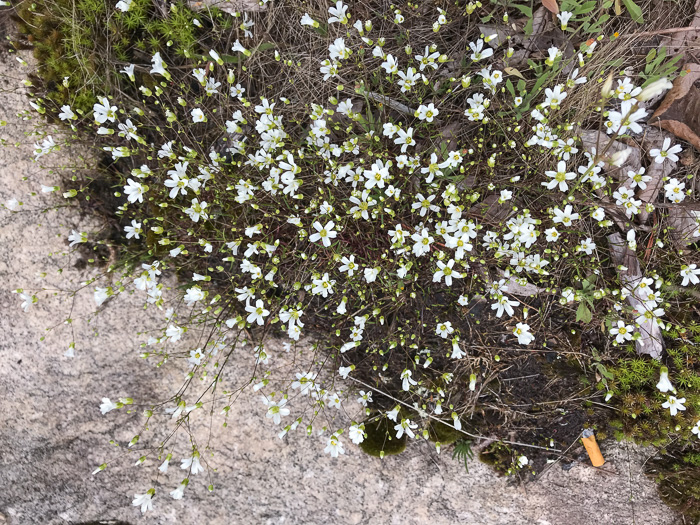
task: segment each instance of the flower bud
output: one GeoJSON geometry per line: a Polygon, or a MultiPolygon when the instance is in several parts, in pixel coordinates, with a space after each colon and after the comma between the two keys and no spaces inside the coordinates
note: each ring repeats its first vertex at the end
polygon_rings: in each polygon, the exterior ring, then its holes
{"type": "Polygon", "coordinates": [[[673,87],[673,83],[668,80],[669,79],[665,77],[653,82],[644,88],[643,88],[640,94],[635,98],[640,101],[646,101],[660,94],[673,87]]]}

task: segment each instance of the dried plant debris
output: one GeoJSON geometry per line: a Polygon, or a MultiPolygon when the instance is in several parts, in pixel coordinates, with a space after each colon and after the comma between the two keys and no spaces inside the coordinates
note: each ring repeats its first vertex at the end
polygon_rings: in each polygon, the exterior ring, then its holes
{"type": "Polygon", "coordinates": [[[684,76],[679,76],[674,82],[673,88],[669,91],[660,106],[652,116],[649,123],[655,126],[657,125],[673,134],[677,137],[688,142],[700,151],[700,89],[696,86],[700,78],[700,64],[689,63],[684,66],[683,70],[687,72],[684,76]]]}
{"type": "MultiPolygon", "coordinates": [[[[644,305],[648,300],[648,286],[642,286],[643,276],[638,259],[634,251],[630,249],[627,243],[618,232],[608,236],[610,251],[613,261],[618,268],[618,272],[623,288],[628,294],[627,301],[641,316],[647,309],[644,305]]],[[[638,354],[648,355],[655,359],[660,359],[664,348],[661,329],[653,319],[647,319],[639,324],[639,333],[641,337],[636,341],[636,350],[638,354]]]]}

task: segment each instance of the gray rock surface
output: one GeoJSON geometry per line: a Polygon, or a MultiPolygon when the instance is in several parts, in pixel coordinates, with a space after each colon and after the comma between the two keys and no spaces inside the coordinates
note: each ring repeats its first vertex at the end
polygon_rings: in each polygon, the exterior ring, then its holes
{"type": "MultiPolygon", "coordinates": [[[[15,115],[27,107],[20,83],[23,74],[13,57],[3,57],[0,66],[0,118],[9,123],[0,130],[0,136],[19,145],[0,148],[0,200],[15,197],[28,203],[20,214],[0,210],[0,365],[0,524],[27,525],[77,523],[109,519],[141,524],[359,524],[572,525],[576,524],[663,525],[674,523],[674,515],[659,501],[654,485],[640,471],[651,450],[607,442],[601,446],[608,462],[602,471],[580,463],[566,472],[556,464],[535,482],[518,485],[498,477],[483,464],[472,460],[468,474],[445,450],[439,457],[427,444],[413,443],[404,455],[381,460],[368,457],[346,440],[346,455],[333,460],[323,453],[322,438],[304,438],[300,432],[280,441],[270,421],[264,418],[256,394],[246,393],[232,408],[227,429],[217,420],[212,427],[212,442],[216,449],[210,479],[217,489],[209,494],[202,479],[193,479],[183,500],[174,501],[167,495],[183,478],[176,464],[159,480],[152,479],[154,462],[134,468],[138,453],[132,453],[94,477],[90,472],[105,460],[117,458],[139,427],[139,415],[114,411],[102,417],[98,408],[102,397],[132,396],[136,401],[168,396],[182,382],[180,373],[156,370],[137,356],[142,338],[137,332],[156,326],[158,312],[141,310],[141,298],[122,295],[89,325],[84,317],[95,309],[89,294],[71,300],[44,292],[29,313],[22,312],[15,288],[72,288],[92,273],[73,268],[77,256],[69,254],[65,237],[71,228],[96,228],[95,220],[69,208],[40,213],[49,200],[39,192],[40,184],[58,183],[58,176],[39,169],[31,160],[33,137],[24,136],[35,124],[15,115]],[[156,487],[155,511],[144,516],[131,503],[133,493],[156,487]],[[73,330],[76,343],[75,358],[64,356],[73,330]],[[71,326],[60,325],[73,307],[71,326]],[[37,272],[47,272],[46,279],[37,278],[37,272]]],[[[250,371],[249,352],[236,353],[234,370],[250,371]]],[[[70,162],[76,153],[65,150],[51,155],[51,165],[70,162]]]]}

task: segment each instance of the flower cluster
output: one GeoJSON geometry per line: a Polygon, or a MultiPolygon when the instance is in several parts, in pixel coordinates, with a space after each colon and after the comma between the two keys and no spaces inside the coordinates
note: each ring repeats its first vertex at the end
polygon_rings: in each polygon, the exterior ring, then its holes
{"type": "MultiPolygon", "coordinates": [[[[157,52],[143,74],[130,65],[122,70],[141,100],[101,98],[94,106],[90,126],[122,173],[123,204],[119,210],[126,239],[143,247],[144,262],[129,284],[151,305],[164,306],[161,271],[177,268],[185,286],[181,299],[189,311],[189,322],[168,308],[162,333],[147,340],[144,358],[181,358],[189,377],[219,377],[221,357],[253,330],[254,389],[261,392],[266,419],[281,427],[280,438],[297,429],[305,417],[292,418],[293,399],[309,401],[317,414],[354,404],[369,420],[392,419],[393,437],[426,438],[429,419],[443,419],[459,432],[463,415],[477,402],[476,387],[492,366],[489,352],[481,353],[472,332],[485,326],[486,348],[545,346],[551,312],[576,323],[594,303],[615,345],[639,341],[641,326],[648,322],[664,327],[663,290],[667,282],[655,272],[622,285],[608,262],[607,236],[621,228],[633,253],[637,246],[635,221],[655,208],[643,193],[653,182],[649,167],[623,168],[631,152],[611,148],[620,136],[641,133],[648,114],[645,102],[670,86],[666,78],[642,87],[626,76],[604,90],[591,105],[576,107],[595,87],[589,81],[597,42],[585,43],[570,57],[554,46],[537,69],[550,80],[542,89],[506,76],[513,51],[494,35],[477,35],[458,55],[436,36],[448,32],[451,14],[439,8],[428,37],[423,33],[403,45],[376,30],[371,20],[355,20],[349,6],[339,0],[322,17],[305,14],[295,20],[323,53],[302,65],[289,50],[262,51],[252,20],[244,17],[244,32],[229,49],[212,50],[183,75],[157,52]],[[308,370],[277,378],[272,364],[284,357],[270,354],[263,338],[276,331],[296,347],[307,346],[319,326],[326,334],[313,348],[323,350],[334,370],[308,370]],[[311,68],[317,92],[265,91],[256,76],[261,53],[269,53],[280,77],[311,68]],[[190,322],[213,325],[212,337],[196,349],[175,351],[190,322]],[[599,116],[606,132],[594,147],[587,143],[575,123],[599,116]],[[337,378],[369,378],[382,388],[361,391],[354,401],[337,378]],[[398,397],[402,406],[380,402],[385,390],[398,397]],[[462,401],[456,402],[450,393],[469,383],[462,401]],[[227,61],[250,66],[230,70],[227,61]],[[474,310],[486,311],[475,321],[469,314],[474,310]],[[630,295],[642,306],[629,306],[630,295]]],[[[355,445],[365,441],[365,423],[353,421],[343,426],[324,425],[326,453],[335,458],[344,453],[344,431],[355,445]]],[[[181,421],[203,406],[196,392],[184,391],[169,409],[172,420],[181,421]]],[[[665,177],[663,199],[675,204],[693,195],[680,179],[665,177]]],[[[661,147],[648,152],[653,163],[676,162],[681,148],[667,138],[661,147]]],[[[700,283],[700,270],[693,264],[680,268],[680,287],[700,283]]],[[[196,448],[181,464],[192,476],[203,470],[196,448]]],[[[125,289],[96,288],[97,305],[125,289]]],[[[151,508],[151,490],[133,500],[144,511],[151,508]]],[[[56,147],[50,139],[36,145],[38,159],[56,147]]],[[[410,14],[396,11],[393,20],[400,34],[410,14]]],[[[58,117],[73,124],[77,115],[65,105],[58,117]]],[[[664,407],[683,411],[683,400],[671,396],[664,407]]],[[[102,413],[125,405],[104,399],[102,413]]],[[[87,234],[72,232],[71,243],[87,242],[87,234]]],[[[570,13],[559,13],[562,30],[572,22],[570,13]]],[[[170,495],[181,499],[188,477],[170,495]]],[[[131,2],[121,1],[116,9],[127,12],[131,2]]],[[[227,416],[233,393],[220,411],[227,416]]],[[[26,309],[32,296],[22,295],[26,309]]]]}

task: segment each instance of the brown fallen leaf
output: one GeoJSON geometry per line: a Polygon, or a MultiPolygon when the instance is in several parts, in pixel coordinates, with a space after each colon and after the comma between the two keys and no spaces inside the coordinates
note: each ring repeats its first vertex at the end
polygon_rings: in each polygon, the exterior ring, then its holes
{"type": "Polygon", "coordinates": [[[689,63],[682,68],[688,73],[674,81],[673,88],[669,91],[659,107],[649,120],[649,125],[658,126],[672,133],[677,137],[688,142],[700,151],[700,91],[695,84],[700,78],[700,65],[689,63]]]}
{"type": "Polygon", "coordinates": [[[559,8],[558,4],[556,0],[542,0],[542,5],[548,10],[555,15],[559,13],[559,8]]]}
{"type": "Polygon", "coordinates": [[[507,67],[503,69],[505,73],[511,76],[515,76],[525,80],[525,78],[519,70],[513,67],[507,67]]]}
{"type": "Polygon", "coordinates": [[[499,203],[500,195],[492,194],[486,197],[483,201],[474,205],[468,210],[467,215],[471,217],[478,217],[483,223],[494,225],[501,223],[513,214],[513,202],[509,202],[499,203]]]}
{"type": "MultiPolygon", "coordinates": [[[[646,311],[643,303],[648,299],[647,288],[638,287],[643,278],[638,258],[635,252],[631,250],[626,242],[618,232],[608,236],[608,240],[611,256],[615,265],[622,268],[618,272],[622,285],[628,294],[627,301],[637,312],[642,313],[646,311]]],[[[662,336],[660,327],[654,321],[646,319],[639,327],[640,339],[635,342],[636,350],[639,355],[645,354],[655,359],[659,360],[664,349],[662,336]]]]}
{"type": "MultiPolygon", "coordinates": [[[[620,168],[608,165],[604,168],[607,173],[612,175],[621,181],[626,181],[627,177],[626,175],[629,170],[638,171],[641,167],[641,152],[639,148],[635,146],[630,146],[620,141],[615,140],[607,150],[605,157],[609,157],[614,154],[630,148],[630,153],[624,164],[620,168]]],[[[583,130],[580,135],[584,148],[591,153],[595,149],[600,152],[604,151],[611,139],[610,136],[603,132],[591,130],[583,130]]]]}

